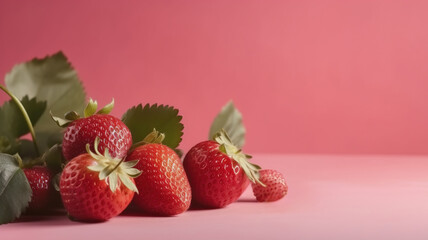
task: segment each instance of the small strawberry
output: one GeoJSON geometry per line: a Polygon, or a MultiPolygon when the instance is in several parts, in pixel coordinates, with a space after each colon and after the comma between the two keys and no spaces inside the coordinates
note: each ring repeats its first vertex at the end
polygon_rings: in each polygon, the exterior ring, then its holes
{"type": "Polygon", "coordinates": [[[230,139],[224,130],[214,136],[215,141],[205,141],[198,144],[191,149],[186,155],[183,163],[192,189],[192,194],[194,202],[200,205],[211,208],[219,208],[224,207],[231,203],[235,202],[240,196],[249,184],[249,180],[253,182],[258,182],[257,172],[260,168],[259,166],[249,163],[248,160],[250,156],[244,154],[243,152],[233,145],[230,139]]]}
{"type": "Polygon", "coordinates": [[[64,206],[71,218],[80,221],[104,221],[118,215],[128,206],[137,190],[134,183],[133,177],[137,177],[140,173],[136,168],[131,168],[137,164],[137,161],[122,162],[123,160],[111,157],[107,148],[102,156],[99,151],[99,138],[96,138],[94,145],[96,154],[91,152],[89,143],[86,145],[87,153],[74,158],[66,165],[61,175],[60,182],[60,192],[64,206]]]}
{"type": "MultiPolygon", "coordinates": [[[[88,143],[92,144],[97,136],[100,138],[99,151],[104,152],[104,149],[108,148],[112,157],[122,158],[125,157],[132,144],[132,136],[127,126],[119,119],[113,116],[109,115],[114,105],[114,101],[97,112],[97,102],[91,99],[84,112],[84,118],[80,118],[76,112],[70,112],[66,114],[65,119],[54,117],[53,118],[61,127],[67,127],[64,133],[62,145],[63,154],[66,160],[70,160],[75,157],[86,152],[85,146],[88,143]]],[[[91,144],[91,148],[93,151],[93,147],[91,144]]]]}
{"type": "Polygon", "coordinates": [[[157,215],[176,215],[185,211],[189,208],[191,201],[191,191],[190,186],[179,156],[170,148],[161,144],[164,134],[159,135],[155,130],[142,141],[148,143],[137,147],[128,155],[127,159],[140,161],[135,167],[143,173],[134,180],[140,193],[134,196],[133,203],[142,210],[157,215]]]}
{"type": "Polygon", "coordinates": [[[50,171],[46,167],[40,166],[34,166],[30,168],[23,169],[31,188],[32,192],[32,196],[27,211],[32,212],[38,212],[46,209],[49,205],[51,198],[53,197],[54,191],[53,187],[51,183],[52,175],[50,171]]]}
{"type": "Polygon", "coordinates": [[[260,176],[259,180],[265,184],[266,186],[261,185],[256,183],[252,183],[252,187],[254,195],[259,202],[269,202],[276,201],[282,198],[286,195],[288,191],[288,187],[286,183],[283,175],[279,172],[275,170],[264,169],[259,171],[260,176]]]}

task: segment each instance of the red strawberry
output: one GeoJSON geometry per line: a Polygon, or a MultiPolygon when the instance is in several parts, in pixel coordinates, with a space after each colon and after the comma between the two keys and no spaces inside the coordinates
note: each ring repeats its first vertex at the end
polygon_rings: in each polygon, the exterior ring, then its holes
{"type": "Polygon", "coordinates": [[[215,136],[215,141],[205,141],[198,144],[191,149],[187,154],[183,162],[192,190],[192,194],[194,202],[203,206],[211,208],[219,208],[224,207],[231,203],[235,202],[240,196],[249,184],[249,179],[254,182],[258,181],[257,176],[257,172],[260,167],[250,163],[247,160],[250,156],[244,154],[232,144],[226,132],[222,131],[215,136]]]}
{"type": "MultiPolygon", "coordinates": [[[[54,117],[54,120],[61,126],[68,126],[64,133],[62,146],[63,154],[66,160],[70,160],[75,157],[86,152],[85,146],[88,143],[92,144],[97,136],[102,140],[101,141],[99,147],[101,152],[108,148],[112,157],[122,158],[125,157],[132,144],[132,136],[127,126],[119,119],[111,115],[107,115],[113,107],[113,102],[103,108],[94,115],[97,107],[97,103],[91,99],[85,110],[85,118],[79,118],[76,112],[71,112],[66,115],[66,120],[54,117]]],[[[90,149],[94,150],[92,145],[90,149]]]]}
{"type": "MultiPolygon", "coordinates": [[[[135,167],[143,173],[134,180],[140,193],[134,196],[134,204],[143,211],[158,215],[176,215],[185,211],[189,208],[191,201],[191,191],[190,186],[179,156],[170,148],[159,143],[150,143],[138,147],[131,152],[127,159],[140,161],[135,167]]],[[[151,134],[157,134],[156,132],[151,134]]]]}
{"type": "Polygon", "coordinates": [[[254,195],[259,202],[267,202],[276,201],[282,198],[286,195],[288,191],[288,187],[282,174],[275,170],[265,169],[259,171],[260,176],[259,180],[265,184],[266,186],[261,185],[256,183],[252,183],[252,187],[254,195]]]}
{"type": "Polygon", "coordinates": [[[108,115],[102,115],[98,114],[92,116],[74,121],[68,126],[64,134],[63,141],[63,153],[65,158],[69,160],[85,152],[85,147],[86,143],[93,143],[96,137],[100,137],[101,140],[100,145],[100,151],[103,152],[106,148],[111,150],[111,156],[121,158],[125,157],[132,144],[132,137],[130,132],[126,125],[122,121],[115,117],[108,115]]]}
{"type": "Polygon", "coordinates": [[[47,208],[53,195],[54,191],[53,187],[51,183],[52,175],[50,171],[46,167],[40,166],[35,166],[31,168],[23,169],[32,190],[32,196],[27,210],[31,212],[38,212],[47,208]]]}
{"type": "Polygon", "coordinates": [[[123,162],[119,159],[111,157],[107,151],[102,156],[98,150],[99,138],[96,138],[94,145],[97,154],[92,153],[89,148],[89,143],[86,148],[89,154],[82,154],[68,162],[63,171],[60,180],[60,191],[63,203],[70,217],[73,219],[81,221],[104,221],[118,215],[128,206],[137,190],[131,177],[136,177],[139,173],[138,169],[132,168],[137,162],[136,161],[128,162],[123,162]]]}

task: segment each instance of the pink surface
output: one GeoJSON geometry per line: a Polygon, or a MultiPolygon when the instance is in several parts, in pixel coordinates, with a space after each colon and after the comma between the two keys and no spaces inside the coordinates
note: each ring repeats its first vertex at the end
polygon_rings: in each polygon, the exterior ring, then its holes
{"type": "MultiPolygon", "coordinates": [[[[128,107],[141,102],[170,104],[180,108],[184,117],[185,131],[183,146],[185,151],[198,141],[206,138],[208,128],[217,111],[230,99],[234,99],[238,107],[242,110],[249,133],[246,147],[249,152],[336,153],[364,153],[427,154],[428,130],[428,67],[428,28],[427,1],[409,0],[318,1],[314,0],[290,1],[105,1],[23,1],[1,0],[0,8],[0,76],[5,74],[15,63],[64,50],[76,67],[89,95],[105,104],[115,96],[117,104],[114,114],[120,116],[128,107]]],[[[4,95],[0,95],[0,101],[7,99],[4,95]]]]}
{"type": "Polygon", "coordinates": [[[20,239],[30,236],[34,239],[85,239],[89,236],[104,240],[135,237],[143,239],[287,239],[379,239],[400,240],[404,239],[421,240],[428,240],[428,230],[426,226],[428,219],[428,177],[426,173],[428,168],[428,158],[411,156],[358,156],[298,155],[257,155],[253,159],[267,168],[276,168],[285,174],[289,187],[289,194],[282,200],[272,203],[255,203],[249,188],[238,201],[223,209],[213,210],[191,210],[175,217],[160,217],[140,216],[132,214],[116,217],[105,223],[91,224],[72,222],[64,216],[43,217],[37,220],[31,218],[27,221],[0,226],[1,240],[20,239]]]}

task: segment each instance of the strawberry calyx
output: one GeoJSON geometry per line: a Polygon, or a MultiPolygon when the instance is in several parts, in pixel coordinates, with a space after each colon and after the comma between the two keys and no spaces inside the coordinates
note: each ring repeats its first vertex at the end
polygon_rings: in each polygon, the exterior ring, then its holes
{"type": "Polygon", "coordinates": [[[151,143],[155,143],[162,144],[162,143],[165,138],[165,134],[163,133],[161,133],[154,128],[152,132],[147,135],[143,140],[132,145],[131,150],[135,149],[137,147],[147,144],[151,143]]]}
{"type": "MultiPolygon", "coordinates": [[[[84,110],[84,118],[86,118],[96,114],[109,114],[112,110],[114,106],[114,99],[108,104],[104,106],[104,107],[97,111],[98,105],[98,104],[96,100],[90,99],[87,105],[84,110]]],[[[79,114],[78,113],[74,111],[70,111],[70,112],[65,113],[64,118],[57,117],[52,114],[52,112],[50,112],[52,119],[56,122],[58,126],[62,127],[66,127],[72,122],[76,120],[81,118],[79,114]]]]}
{"type": "Polygon", "coordinates": [[[243,170],[246,175],[251,182],[264,186],[266,185],[259,180],[260,177],[259,172],[262,168],[258,165],[254,164],[248,161],[253,157],[246,154],[240,149],[233,144],[230,138],[225,130],[223,128],[213,136],[213,140],[220,144],[219,149],[222,152],[227,155],[238,163],[243,170]]]}
{"type": "Polygon", "coordinates": [[[97,101],[90,99],[90,100],[84,111],[84,116],[85,118],[91,116],[95,114],[109,114],[112,110],[114,106],[114,99],[108,104],[106,105],[98,111],[97,112],[98,105],[97,101]]]}
{"type": "Polygon", "coordinates": [[[109,154],[109,150],[105,148],[104,154],[101,154],[98,149],[100,140],[98,136],[95,140],[94,145],[95,153],[90,150],[90,144],[86,144],[86,149],[90,156],[95,160],[96,164],[86,167],[92,171],[99,172],[99,179],[102,180],[106,179],[111,191],[115,192],[118,186],[118,183],[122,182],[126,187],[133,191],[138,193],[138,190],[131,178],[135,178],[139,176],[142,172],[137,169],[133,167],[138,163],[138,160],[124,162],[124,159],[114,158],[109,154]]]}

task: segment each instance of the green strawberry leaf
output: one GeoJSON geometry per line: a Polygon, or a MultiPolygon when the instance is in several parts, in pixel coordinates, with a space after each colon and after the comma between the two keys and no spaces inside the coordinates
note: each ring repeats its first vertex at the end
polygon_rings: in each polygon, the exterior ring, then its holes
{"type": "Polygon", "coordinates": [[[243,124],[242,119],[242,115],[238,109],[234,105],[232,101],[229,101],[221,110],[215,118],[210,128],[209,135],[209,139],[212,139],[214,135],[222,129],[226,131],[230,138],[233,144],[237,146],[238,148],[242,148],[245,143],[245,138],[246,130],[243,124]]]}
{"type": "Polygon", "coordinates": [[[152,105],[146,104],[144,107],[140,104],[127,110],[127,112],[123,115],[122,120],[128,127],[130,130],[133,138],[133,142],[136,143],[141,141],[150,133],[155,129],[161,133],[165,133],[165,138],[162,143],[173,149],[179,146],[179,144],[182,140],[183,130],[184,126],[181,122],[182,116],[178,115],[179,110],[167,105],[158,105],[156,104],[152,105]]]}
{"type": "Polygon", "coordinates": [[[0,220],[0,224],[3,224],[11,222],[15,219],[20,216],[23,211],[27,208],[32,195],[32,191],[27,179],[23,171],[20,167],[15,157],[7,154],[0,153],[0,220]]]}
{"type": "Polygon", "coordinates": [[[184,154],[182,149],[177,149],[179,148],[175,149],[174,150],[179,157],[181,160],[183,156],[183,154],[184,154]]]}
{"type": "Polygon", "coordinates": [[[65,161],[65,160],[62,153],[62,149],[60,145],[56,144],[53,146],[47,151],[43,154],[42,158],[42,162],[45,162],[48,168],[53,172],[57,173],[62,171],[63,166],[62,166],[65,161]]]}
{"type": "MultiPolygon", "coordinates": [[[[0,122],[3,124],[0,124],[0,152],[11,154],[15,154],[16,153],[28,145],[23,146],[18,138],[30,132],[29,131],[26,121],[18,107],[16,103],[12,100],[11,100],[4,103],[0,108],[0,122]]],[[[28,96],[24,96],[21,102],[30,118],[32,124],[34,125],[41,116],[45,110],[46,106],[46,102],[42,101],[37,101],[36,98],[29,99],[28,96]]]]}
{"type": "MultiPolygon", "coordinates": [[[[11,100],[4,103],[2,107],[0,107],[0,122],[2,123],[0,126],[0,135],[5,136],[12,138],[18,138],[28,133],[29,133],[29,129],[23,116],[16,103],[12,100],[11,100]]],[[[30,118],[31,122],[33,125],[37,122],[44,112],[46,108],[46,101],[37,101],[35,97],[30,100],[28,96],[24,96],[21,101],[21,102],[30,118]]]]}
{"type": "Polygon", "coordinates": [[[19,141],[16,139],[5,136],[0,135],[0,153],[4,153],[13,154],[17,152],[19,150],[20,146],[19,141]]]}
{"type": "Polygon", "coordinates": [[[39,144],[39,148],[42,149],[41,153],[45,152],[51,147],[57,144],[61,144],[62,142],[63,136],[63,132],[61,128],[59,131],[46,131],[36,132],[37,136],[37,140],[39,144]]]}
{"type": "Polygon", "coordinates": [[[53,184],[55,190],[58,192],[60,191],[60,183],[61,173],[63,172],[58,172],[60,173],[55,174],[52,180],[52,184],[53,184]]]}
{"type": "Polygon", "coordinates": [[[34,144],[32,141],[24,139],[20,139],[19,141],[18,139],[19,147],[18,154],[22,159],[25,166],[25,163],[33,160],[38,157],[37,150],[36,152],[34,144]]]}
{"type": "Polygon", "coordinates": [[[86,94],[78,77],[76,72],[70,64],[65,56],[61,51],[51,56],[48,56],[42,59],[34,59],[30,61],[16,65],[5,77],[5,82],[8,89],[19,98],[23,98],[26,94],[31,98],[35,97],[39,100],[47,102],[47,111],[45,111],[35,126],[36,136],[42,135],[38,139],[39,146],[43,152],[56,143],[61,132],[61,128],[56,125],[49,115],[50,111],[57,116],[62,115],[71,110],[84,110],[86,94]]]}

